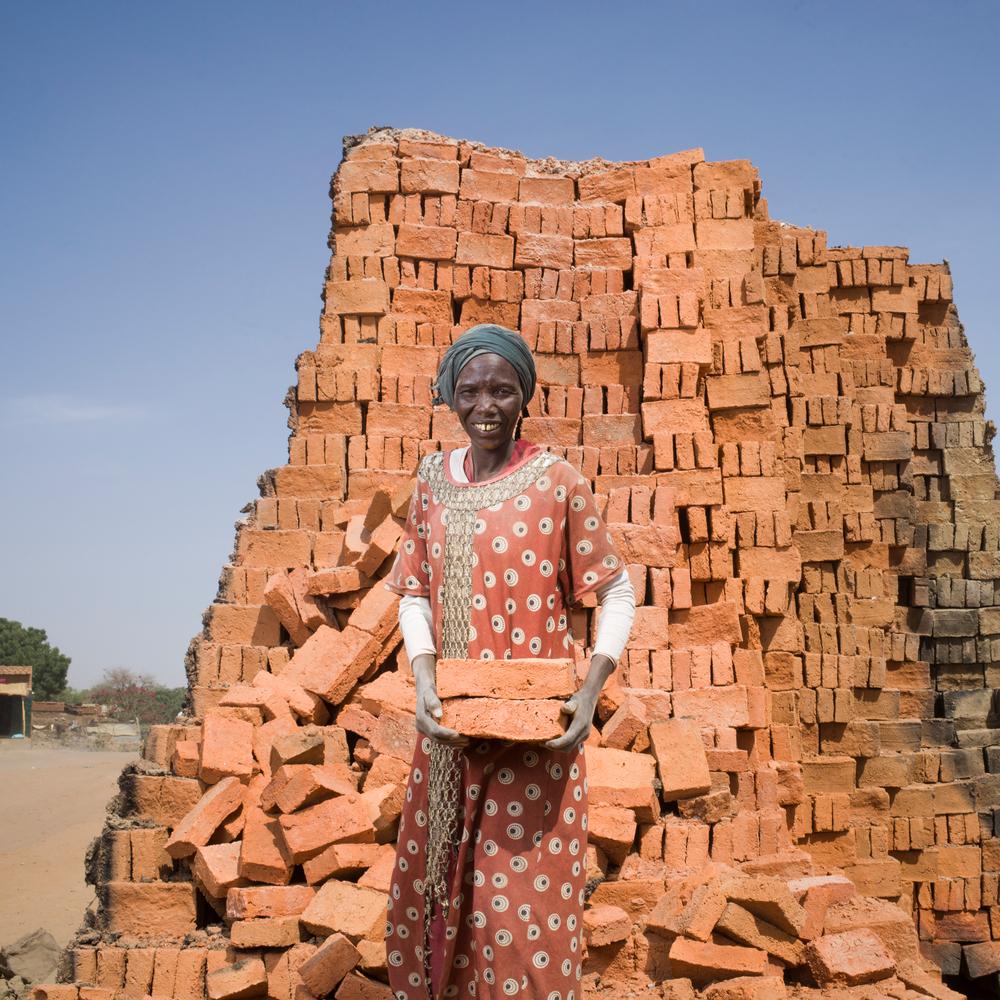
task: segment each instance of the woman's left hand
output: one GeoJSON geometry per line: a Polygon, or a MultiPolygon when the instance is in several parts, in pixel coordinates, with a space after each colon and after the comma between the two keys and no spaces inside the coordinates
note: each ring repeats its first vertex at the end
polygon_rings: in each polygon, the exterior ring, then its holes
{"type": "Polygon", "coordinates": [[[560,710],[570,718],[566,731],[562,736],[547,742],[545,746],[550,749],[565,752],[575,749],[590,734],[597,698],[599,692],[592,691],[585,686],[563,704],[560,710]]]}

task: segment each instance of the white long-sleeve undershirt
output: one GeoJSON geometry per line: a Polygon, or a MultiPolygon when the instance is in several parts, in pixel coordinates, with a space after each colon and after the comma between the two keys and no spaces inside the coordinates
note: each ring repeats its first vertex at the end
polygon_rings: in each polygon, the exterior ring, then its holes
{"type": "MultiPolygon", "coordinates": [[[[596,589],[595,593],[601,608],[593,652],[607,656],[617,663],[628,641],[635,612],[635,593],[627,572],[623,570],[620,575],[608,581],[596,589]]],[[[408,595],[402,597],[399,606],[399,623],[408,657],[412,661],[417,655],[437,653],[433,630],[433,615],[428,598],[408,595]]],[[[458,481],[468,481],[464,471],[464,449],[457,449],[451,456],[451,474],[458,481]]]]}

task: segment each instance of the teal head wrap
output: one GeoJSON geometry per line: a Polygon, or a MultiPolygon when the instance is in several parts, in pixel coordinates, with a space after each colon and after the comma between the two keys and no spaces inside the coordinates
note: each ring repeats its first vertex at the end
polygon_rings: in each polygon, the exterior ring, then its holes
{"type": "Polygon", "coordinates": [[[515,369],[523,395],[523,404],[526,405],[533,395],[536,387],[536,371],[533,357],[524,340],[519,334],[496,324],[482,324],[470,328],[455,341],[441,359],[434,388],[434,403],[446,403],[450,408],[453,404],[455,385],[462,369],[474,358],[487,354],[496,354],[506,361],[515,369]]]}

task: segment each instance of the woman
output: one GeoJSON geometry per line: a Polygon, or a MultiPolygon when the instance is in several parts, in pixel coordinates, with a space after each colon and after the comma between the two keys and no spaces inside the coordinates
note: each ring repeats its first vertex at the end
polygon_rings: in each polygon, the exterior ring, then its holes
{"type": "Polygon", "coordinates": [[[586,775],[582,743],[589,731],[598,694],[625,646],[634,612],[634,593],[586,482],[568,463],[515,437],[521,414],[535,390],[535,363],[522,337],[501,327],[483,324],[462,335],[443,356],[436,384],[439,399],[454,409],[471,445],[423,459],[399,554],[386,586],[401,595],[400,624],[416,681],[416,724],[420,735],[406,792],[388,913],[387,950],[390,983],[398,1000],[523,996],[532,1000],[579,1000],[586,847],[586,775]],[[595,590],[602,602],[602,616],[586,680],[563,708],[569,722],[564,736],[539,746],[468,740],[440,725],[441,705],[435,690],[435,658],[557,658],[571,655],[568,604],[595,590]]]}

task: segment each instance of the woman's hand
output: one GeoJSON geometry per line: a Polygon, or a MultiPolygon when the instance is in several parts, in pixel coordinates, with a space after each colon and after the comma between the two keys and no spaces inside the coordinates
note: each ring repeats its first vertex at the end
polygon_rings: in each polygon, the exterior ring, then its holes
{"type": "Polygon", "coordinates": [[[578,691],[562,705],[561,711],[570,717],[566,731],[562,736],[547,742],[545,746],[550,749],[565,752],[575,749],[590,733],[597,701],[603,685],[615,668],[615,662],[603,654],[597,654],[592,657],[587,677],[578,691]]]}
{"type": "Polygon", "coordinates": [[[562,736],[547,742],[546,747],[550,749],[565,752],[575,749],[590,734],[597,698],[599,691],[589,691],[585,686],[561,706],[561,712],[570,717],[566,731],[562,736]]]}
{"type": "Polygon", "coordinates": [[[414,657],[412,665],[416,690],[416,728],[420,733],[438,741],[455,746],[466,746],[469,740],[454,730],[441,726],[438,721],[442,716],[442,705],[436,691],[436,658],[428,653],[414,657]]]}
{"type": "Polygon", "coordinates": [[[416,727],[419,732],[433,739],[446,744],[459,747],[468,745],[468,739],[454,730],[440,725],[438,720],[442,718],[442,705],[433,685],[418,688],[416,702],[416,727]]]}

